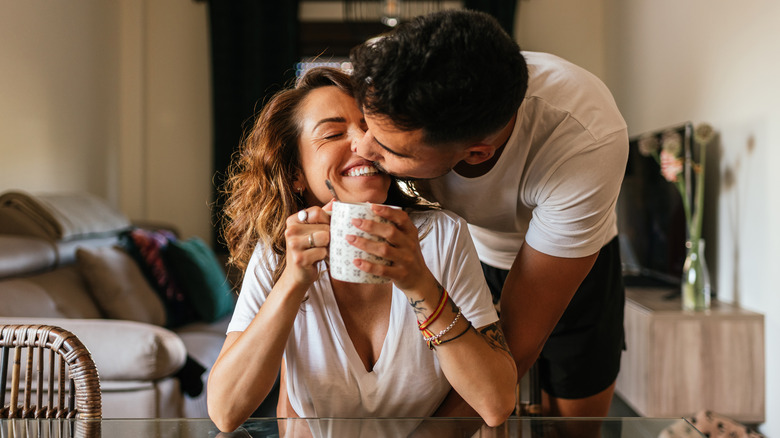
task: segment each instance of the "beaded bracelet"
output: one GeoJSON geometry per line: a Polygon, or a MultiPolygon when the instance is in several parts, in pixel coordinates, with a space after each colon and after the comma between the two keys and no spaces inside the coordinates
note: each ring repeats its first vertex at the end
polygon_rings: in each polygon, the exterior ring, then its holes
{"type": "Polygon", "coordinates": [[[444,289],[442,289],[442,293],[440,301],[432,314],[423,322],[418,322],[418,326],[421,331],[425,330],[425,329],[437,319],[442,312],[449,297],[447,291],[444,289]]]}
{"type": "Polygon", "coordinates": [[[466,329],[457,335],[449,339],[443,340],[438,343],[438,345],[440,345],[453,341],[466,334],[472,328],[472,324],[469,320],[466,329]]]}
{"type": "MultiPolygon", "coordinates": [[[[458,308],[458,311],[455,317],[449,326],[448,326],[437,334],[429,337],[424,336],[424,340],[428,345],[429,349],[433,349],[435,345],[439,345],[441,342],[441,337],[450,331],[455,325],[458,321],[462,313],[460,308],[458,308]]],[[[431,332],[425,328],[424,335],[431,332]]]]}

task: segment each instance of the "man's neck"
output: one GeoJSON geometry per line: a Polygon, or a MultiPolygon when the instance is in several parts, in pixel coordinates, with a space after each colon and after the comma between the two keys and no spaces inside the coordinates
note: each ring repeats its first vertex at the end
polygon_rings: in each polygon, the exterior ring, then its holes
{"type": "Polygon", "coordinates": [[[467,178],[475,178],[486,174],[494,167],[501,155],[514,129],[517,117],[516,113],[507,124],[501,130],[485,139],[482,143],[496,147],[495,151],[491,157],[485,161],[474,165],[469,164],[464,161],[459,162],[453,169],[457,174],[467,178]]]}

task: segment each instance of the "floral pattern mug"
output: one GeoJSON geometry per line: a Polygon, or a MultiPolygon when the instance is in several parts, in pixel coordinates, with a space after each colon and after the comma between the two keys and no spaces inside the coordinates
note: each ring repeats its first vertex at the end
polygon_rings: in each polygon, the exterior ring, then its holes
{"type": "Polygon", "coordinates": [[[353,263],[353,259],[362,259],[370,262],[390,265],[389,261],[377,256],[368,253],[352,245],[345,239],[347,235],[354,235],[377,241],[385,241],[380,237],[369,234],[355,227],[351,220],[356,218],[376,221],[383,223],[389,223],[386,219],[378,216],[372,211],[370,203],[356,203],[334,202],[332,210],[330,228],[329,267],[331,277],[338,280],[355,283],[371,283],[376,284],[389,282],[388,278],[374,275],[358,269],[353,263]]]}

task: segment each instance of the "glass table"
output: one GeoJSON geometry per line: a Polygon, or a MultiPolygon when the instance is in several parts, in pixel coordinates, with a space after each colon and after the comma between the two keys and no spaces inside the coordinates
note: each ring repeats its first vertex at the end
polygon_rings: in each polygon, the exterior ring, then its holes
{"type": "Polygon", "coordinates": [[[85,420],[34,420],[0,419],[0,438],[87,438],[100,437],[113,438],[148,437],[152,438],[199,437],[231,438],[266,437],[322,438],[352,437],[375,438],[405,437],[424,438],[456,437],[473,438],[546,437],[621,438],[645,438],[704,437],[685,419],[667,418],[610,418],[602,419],[523,417],[513,417],[500,427],[488,428],[481,420],[473,418],[382,418],[355,419],[341,418],[298,419],[274,419],[264,418],[250,419],[234,432],[222,434],[209,419],[121,419],[85,420]]]}

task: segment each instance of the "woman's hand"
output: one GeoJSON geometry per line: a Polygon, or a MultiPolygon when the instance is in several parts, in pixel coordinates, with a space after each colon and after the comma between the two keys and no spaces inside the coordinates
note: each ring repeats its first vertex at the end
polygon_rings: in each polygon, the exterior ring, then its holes
{"type": "Polygon", "coordinates": [[[282,275],[291,281],[307,288],[317,279],[318,274],[317,263],[327,257],[330,238],[330,216],[325,211],[330,209],[331,202],[322,207],[311,207],[301,210],[287,218],[285,234],[286,246],[286,267],[282,275]]]}
{"type": "Polygon", "coordinates": [[[398,288],[408,294],[433,285],[437,283],[427,266],[423,257],[419,242],[418,230],[414,225],[406,212],[400,209],[375,204],[371,206],[373,212],[389,221],[389,224],[369,220],[353,219],[352,223],[358,228],[370,234],[383,238],[385,241],[379,242],[352,235],[347,235],[347,241],[354,246],[374,255],[381,257],[391,262],[389,266],[370,262],[365,260],[355,260],[355,265],[362,270],[380,276],[390,278],[398,288]]]}

